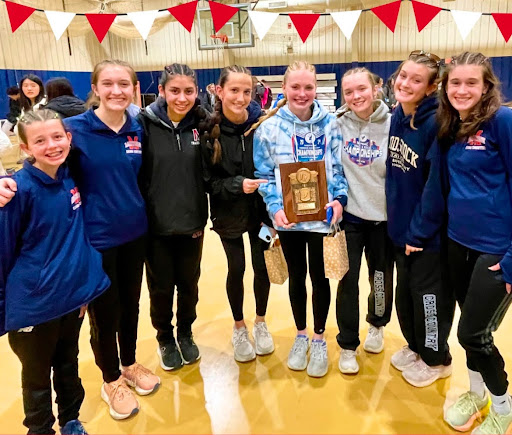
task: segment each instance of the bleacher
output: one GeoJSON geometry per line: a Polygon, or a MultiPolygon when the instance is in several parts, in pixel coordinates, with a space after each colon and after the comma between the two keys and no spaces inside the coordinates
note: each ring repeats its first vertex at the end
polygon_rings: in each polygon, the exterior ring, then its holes
{"type": "MultiPolygon", "coordinates": [[[[317,100],[327,108],[331,112],[335,112],[337,106],[335,106],[337,97],[336,88],[338,84],[335,73],[325,73],[321,74],[317,74],[317,100]]],[[[283,75],[257,75],[258,80],[266,80],[266,85],[270,87],[275,101],[278,94],[282,92],[282,85],[283,75]]]]}

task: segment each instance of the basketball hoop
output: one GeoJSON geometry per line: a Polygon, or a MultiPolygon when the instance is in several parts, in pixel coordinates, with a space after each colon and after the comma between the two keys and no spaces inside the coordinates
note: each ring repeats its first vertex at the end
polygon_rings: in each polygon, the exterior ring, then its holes
{"type": "Polygon", "coordinates": [[[215,49],[223,49],[228,47],[229,39],[227,35],[225,34],[211,34],[210,37],[215,45],[215,49]]]}

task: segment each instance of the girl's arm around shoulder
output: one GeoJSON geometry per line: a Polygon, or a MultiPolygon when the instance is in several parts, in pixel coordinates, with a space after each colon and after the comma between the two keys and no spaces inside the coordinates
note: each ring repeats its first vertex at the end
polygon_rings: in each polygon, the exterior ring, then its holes
{"type": "Polygon", "coordinates": [[[347,203],[348,185],[344,172],[341,160],[341,152],[343,144],[343,139],[341,129],[339,125],[334,122],[330,124],[331,129],[330,132],[330,147],[332,163],[332,170],[333,178],[332,183],[329,187],[334,198],[336,198],[345,207],[347,203]]]}

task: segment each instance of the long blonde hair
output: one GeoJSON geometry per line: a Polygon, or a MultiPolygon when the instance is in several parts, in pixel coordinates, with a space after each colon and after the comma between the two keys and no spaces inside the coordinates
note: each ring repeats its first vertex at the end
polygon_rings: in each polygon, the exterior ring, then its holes
{"type": "MultiPolygon", "coordinates": [[[[285,72],[283,79],[283,86],[285,85],[289,74],[293,71],[305,70],[313,73],[315,77],[315,83],[316,81],[316,70],[315,66],[311,64],[306,61],[295,61],[288,66],[285,72]]],[[[250,132],[254,130],[263,122],[276,114],[280,108],[284,106],[287,102],[286,96],[281,99],[275,107],[264,115],[259,118],[258,121],[251,125],[250,130],[249,128],[245,134],[246,137],[250,132]]]]}

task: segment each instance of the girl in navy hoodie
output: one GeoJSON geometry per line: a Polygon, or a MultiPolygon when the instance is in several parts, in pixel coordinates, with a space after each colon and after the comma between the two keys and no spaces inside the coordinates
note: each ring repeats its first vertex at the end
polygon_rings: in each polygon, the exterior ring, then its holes
{"type": "Polygon", "coordinates": [[[397,270],[396,307],[400,325],[408,345],[392,355],[391,364],[401,372],[406,381],[417,387],[423,387],[451,374],[451,357],[447,341],[452,324],[454,309],[454,299],[443,284],[445,280],[442,268],[440,230],[429,221],[429,213],[432,207],[432,190],[427,180],[433,157],[429,151],[437,133],[435,113],[438,104],[436,94],[440,59],[435,55],[421,51],[413,51],[407,60],[399,66],[395,83],[395,95],[399,105],[394,112],[391,119],[386,178],[386,188],[388,223],[388,233],[395,246],[395,258],[397,270]]]}
{"type": "Polygon", "coordinates": [[[439,138],[442,153],[443,169],[447,169],[448,177],[442,177],[446,181],[448,221],[448,261],[450,284],[454,289],[461,311],[458,329],[458,340],[465,350],[471,390],[462,395],[446,412],[445,419],[455,430],[466,431],[487,409],[490,395],[492,406],[486,419],[471,433],[486,434],[506,434],[512,422],[511,398],[507,392],[508,384],[504,361],[493,341],[492,333],[497,329],[512,302],[512,110],[501,106],[500,84],[492,69],[490,60],[482,54],[465,52],[453,58],[448,65],[442,81],[441,101],[438,113],[440,127],[439,138]]]}
{"type": "MultiPolygon", "coordinates": [[[[140,295],[144,260],[147,226],[145,204],[137,183],[137,179],[142,160],[141,152],[142,126],[125,111],[132,102],[137,79],[136,74],[130,65],[123,61],[107,60],[96,65],[91,77],[92,97],[88,102],[90,109],[83,114],[66,119],[65,123],[73,135],[73,147],[70,158],[70,168],[82,195],[86,231],[93,246],[102,253],[103,267],[111,281],[111,287],[88,307],[91,329],[91,344],[97,364],[102,371],[104,383],[101,388],[101,397],[109,406],[111,416],[116,419],[125,419],[139,411],[139,403],[127,386],[132,386],[139,395],[148,395],[159,387],[160,379],[135,360],[140,295]]],[[[6,199],[13,194],[4,188],[0,190],[0,195],[6,199]]],[[[15,183],[11,180],[4,179],[1,183],[15,189],[15,183]]]]}
{"type": "Polygon", "coordinates": [[[223,69],[216,87],[217,99],[211,119],[209,132],[201,138],[205,159],[205,177],[209,190],[212,227],[220,236],[228,261],[227,292],[234,320],[232,340],[235,360],[242,362],[254,360],[257,355],[265,355],[274,352],[274,343],[265,321],[270,285],[263,254],[264,250],[268,248],[268,243],[257,237],[263,223],[271,224],[262,199],[257,190],[259,185],[267,180],[254,179],[253,147],[253,131],[245,137],[244,132],[261,116],[261,107],[256,101],[251,101],[252,87],[252,76],[249,70],[243,66],[233,65],[223,69]],[[243,277],[245,270],[244,245],[242,235],[248,231],[251,248],[251,255],[254,274],[254,290],[256,302],[256,317],[253,330],[255,346],[250,342],[243,312],[243,277]]]}
{"type": "Polygon", "coordinates": [[[51,373],[53,369],[53,383],[57,398],[61,434],[86,434],[78,419],[80,407],[84,398],[84,391],[78,373],[78,343],[80,328],[88,304],[108,288],[109,281],[102,268],[101,256],[91,245],[85,235],[80,193],[64,162],[69,154],[71,134],[65,131],[63,123],[55,112],[48,110],[24,113],[17,124],[22,148],[30,157],[24,162],[24,167],[14,175],[17,185],[17,196],[4,208],[0,209],[0,328],[0,335],[9,331],[9,344],[22,363],[22,385],[25,416],[24,423],[32,434],[54,434],[53,426],[55,419],[52,410],[51,373]]]}
{"type": "Polygon", "coordinates": [[[165,67],[159,83],[160,98],[139,114],[139,119],[145,131],[142,147],[142,166],[139,178],[142,192],[146,202],[149,223],[148,246],[146,258],[146,270],[150,301],[150,312],[152,323],[157,331],[158,353],[161,367],[165,370],[179,369],[185,364],[191,364],[200,358],[199,350],[192,337],[192,325],[196,318],[196,307],[198,300],[198,285],[203,244],[203,232],[208,216],[208,203],[203,179],[200,131],[206,127],[207,116],[197,97],[197,81],[195,71],[183,64],[173,64],[165,67]],[[176,321],[178,346],[173,331],[173,303],[175,288],[177,295],[176,321]]]}

